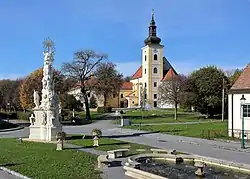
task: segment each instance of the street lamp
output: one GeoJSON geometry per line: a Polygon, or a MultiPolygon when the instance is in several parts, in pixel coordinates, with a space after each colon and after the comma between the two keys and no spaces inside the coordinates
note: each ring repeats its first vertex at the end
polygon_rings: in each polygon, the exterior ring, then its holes
{"type": "Polygon", "coordinates": [[[241,135],[242,133],[241,142],[241,148],[244,149],[245,147],[245,143],[244,136],[245,138],[244,131],[244,120],[243,107],[246,101],[246,98],[244,96],[243,94],[240,100],[241,104],[241,108],[242,122],[242,130],[241,135]]]}

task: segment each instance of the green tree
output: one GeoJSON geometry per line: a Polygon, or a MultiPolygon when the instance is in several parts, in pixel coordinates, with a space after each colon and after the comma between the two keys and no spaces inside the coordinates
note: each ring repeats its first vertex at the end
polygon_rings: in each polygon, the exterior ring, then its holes
{"type": "Polygon", "coordinates": [[[65,94],[61,95],[61,105],[63,109],[67,109],[74,110],[72,109],[79,110],[82,105],[80,101],[79,101],[72,95],[66,94],[68,93],[63,93],[65,94]]]}
{"type": "Polygon", "coordinates": [[[89,107],[92,108],[96,108],[97,106],[97,101],[94,95],[93,94],[90,98],[90,100],[89,107]]]}
{"type": "Polygon", "coordinates": [[[193,100],[192,105],[200,112],[204,114],[208,114],[211,117],[215,115],[216,114],[221,114],[222,97],[223,81],[223,77],[225,81],[225,82],[224,86],[227,90],[229,85],[229,80],[225,75],[223,71],[214,66],[207,66],[193,72],[189,77],[189,88],[188,92],[189,92],[196,95],[193,95],[193,100]]]}
{"type": "Polygon", "coordinates": [[[116,67],[116,65],[110,62],[106,63],[100,63],[97,68],[94,74],[95,76],[96,82],[94,85],[94,89],[96,93],[96,94],[100,95],[104,97],[104,105],[106,108],[107,100],[108,98],[114,94],[118,94],[120,89],[123,82],[123,75],[118,72],[115,67],[116,67]]]}

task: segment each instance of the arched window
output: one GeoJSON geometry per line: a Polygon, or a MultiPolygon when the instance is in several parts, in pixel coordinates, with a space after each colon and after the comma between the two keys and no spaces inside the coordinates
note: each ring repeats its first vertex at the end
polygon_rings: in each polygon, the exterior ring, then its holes
{"type": "Polygon", "coordinates": [[[146,88],[147,87],[147,83],[144,83],[144,87],[146,88]]]}
{"type": "Polygon", "coordinates": [[[157,54],[154,54],[154,60],[157,60],[157,54]]]}
{"type": "Polygon", "coordinates": [[[146,67],[144,71],[145,71],[145,75],[146,73],[146,67]]]}
{"type": "Polygon", "coordinates": [[[145,55],[144,59],[145,57],[145,62],[147,60],[147,56],[145,55]]]}
{"type": "Polygon", "coordinates": [[[153,70],[153,74],[154,72],[156,75],[157,71],[157,69],[156,66],[153,70]]]}

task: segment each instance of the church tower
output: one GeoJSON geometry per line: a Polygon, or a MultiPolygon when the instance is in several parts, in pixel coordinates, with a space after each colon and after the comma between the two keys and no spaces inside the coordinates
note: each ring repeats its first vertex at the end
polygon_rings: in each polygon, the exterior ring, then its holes
{"type": "Polygon", "coordinates": [[[152,15],[152,16],[149,27],[149,33],[148,37],[144,40],[145,45],[142,49],[142,76],[143,88],[146,88],[146,92],[145,97],[148,105],[152,107],[157,107],[158,94],[157,93],[159,84],[163,77],[163,50],[164,46],[160,44],[161,40],[157,35],[157,31],[156,30],[157,28],[154,17],[154,12],[153,10],[152,15]]]}

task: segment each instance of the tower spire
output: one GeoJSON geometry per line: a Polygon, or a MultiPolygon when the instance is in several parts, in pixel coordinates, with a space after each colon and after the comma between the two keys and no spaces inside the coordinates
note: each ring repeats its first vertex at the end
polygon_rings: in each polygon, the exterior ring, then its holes
{"type": "Polygon", "coordinates": [[[149,28],[149,35],[144,41],[146,45],[153,44],[160,44],[161,40],[158,36],[157,38],[157,33],[156,31],[157,27],[155,21],[154,15],[155,15],[154,13],[154,9],[152,9],[152,15],[149,28]]]}
{"type": "Polygon", "coordinates": [[[151,23],[149,24],[155,24],[154,15],[154,9],[152,9],[152,14],[151,23]]]}

